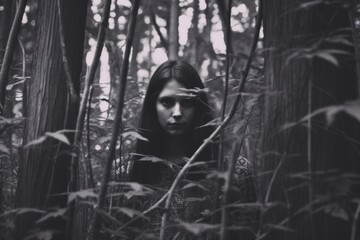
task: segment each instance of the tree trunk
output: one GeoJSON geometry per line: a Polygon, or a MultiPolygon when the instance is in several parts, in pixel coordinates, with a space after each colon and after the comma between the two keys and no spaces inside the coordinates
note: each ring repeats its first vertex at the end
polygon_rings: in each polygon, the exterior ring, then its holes
{"type": "MultiPolygon", "coordinates": [[[[61,48],[57,1],[40,0],[38,4],[38,13],[36,34],[31,77],[26,88],[27,94],[26,113],[27,119],[24,132],[24,145],[50,132],[54,132],[63,129],[74,129],[78,110],[78,103],[70,104],[61,48]]],[[[22,157],[20,163],[16,203],[17,207],[38,208],[45,210],[50,207],[61,208],[66,207],[67,195],[54,195],[67,192],[70,161],[71,156],[69,147],[52,138],[48,137],[44,142],[24,148],[22,152],[22,157]]],[[[67,57],[71,79],[73,80],[75,91],[78,95],[80,86],[80,74],[82,65],[84,34],[87,0],[78,1],[62,0],[62,21],[67,57]]],[[[65,225],[65,221],[59,217],[37,224],[35,223],[41,214],[22,214],[17,217],[15,239],[21,239],[30,234],[35,234],[39,231],[47,229],[56,230],[55,239],[62,239],[65,225]]],[[[67,135],[71,142],[73,135],[67,135]]]]}
{"type": "Polygon", "coordinates": [[[171,0],[170,12],[170,16],[169,37],[169,50],[168,48],[169,55],[169,59],[171,60],[175,60],[178,58],[179,42],[178,43],[179,36],[178,32],[179,6],[179,0],[171,0]]]}
{"type": "Polygon", "coordinates": [[[359,97],[355,68],[354,47],[347,43],[352,42],[348,12],[340,3],[319,3],[305,7],[299,6],[306,1],[273,0],[275,1],[264,1],[264,18],[265,76],[266,88],[264,126],[263,170],[266,176],[262,180],[262,201],[276,204],[263,215],[263,224],[261,232],[268,239],[350,239],[352,220],[356,207],[351,199],[359,194],[359,186],[353,182],[349,174],[360,173],[359,150],[359,137],[354,133],[359,131],[359,123],[344,113],[336,115],[335,120],[329,127],[324,116],[319,115],[284,129],[285,124],[298,122],[303,117],[317,110],[328,106],[341,104],[359,97]],[[337,54],[333,50],[346,52],[346,54],[337,54]]]}
{"type": "Polygon", "coordinates": [[[15,7],[14,1],[4,0],[0,0],[0,5],[4,7],[2,11],[0,11],[0,63],[2,63],[8,38],[11,27],[11,25],[15,11],[14,7],[15,7]]]}
{"type": "MultiPolygon", "coordinates": [[[[0,70],[2,65],[7,42],[11,27],[11,23],[13,19],[14,11],[15,13],[14,8],[15,4],[11,1],[4,0],[0,1],[0,5],[4,7],[2,11],[0,11],[0,70]]],[[[0,160],[0,169],[5,171],[0,173],[0,213],[3,213],[4,207],[3,184],[4,183],[6,178],[5,159],[8,156],[3,156],[0,160]]],[[[6,136],[2,136],[6,143],[8,143],[9,139],[8,137],[9,133],[12,130],[8,130],[6,136]]],[[[7,117],[11,117],[8,115],[4,116],[7,117]]]]}

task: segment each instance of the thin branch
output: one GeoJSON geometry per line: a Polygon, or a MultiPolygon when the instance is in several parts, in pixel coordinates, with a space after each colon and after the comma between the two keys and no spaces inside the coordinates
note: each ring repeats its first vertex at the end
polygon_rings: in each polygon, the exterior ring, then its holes
{"type": "MultiPolygon", "coordinates": [[[[104,5],[103,16],[98,32],[97,39],[97,43],[92,63],[90,67],[89,73],[85,79],[85,83],[84,90],[80,105],[78,117],[77,118],[75,134],[73,146],[78,153],[78,146],[80,142],[82,135],[83,128],[86,111],[87,102],[89,97],[90,87],[94,81],[96,71],[100,61],[100,58],[104,43],[106,30],[110,13],[111,0],[106,0],[104,5]]],[[[71,159],[71,168],[69,188],[70,192],[77,191],[77,185],[78,159],[78,154],[74,154],[71,159]]],[[[67,229],[67,236],[70,236],[72,227],[72,221],[74,217],[75,207],[75,200],[69,205],[69,219],[67,229]]]]}
{"type": "Polygon", "coordinates": [[[105,203],[105,199],[112,166],[112,163],[115,156],[115,153],[119,132],[121,128],[122,115],[124,103],[124,98],[127,79],[128,70],[129,66],[129,61],[133,39],[134,37],[135,29],[140,1],[138,0],[133,1],[132,11],[128,28],[128,32],[126,42],[126,46],[124,56],[124,61],[121,67],[121,74],[120,83],[118,87],[119,94],[118,94],[116,111],[113,128],[113,133],[110,144],[109,149],[109,153],[107,158],[105,167],[104,174],[96,208],[94,214],[92,221],[92,231],[89,236],[89,239],[100,239],[99,236],[100,227],[101,223],[100,219],[99,210],[101,211],[104,207],[105,203]]]}
{"type": "Polygon", "coordinates": [[[149,207],[149,208],[142,212],[142,215],[137,215],[117,229],[116,231],[119,232],[127,227],[138,219],[143,215],[145,215],[151,212],[160,206],[160,204],[164,201],[168,195],[168,191],[167,193],[163,195],[161,199],[159,200],[154,204],[149,207]]]}
{"type": "Polygon", "coordinates": [[[153,25],[156,31],[160,38],[160,41],[166,50],[167,51],[168,51],[168,47],[169,45],[167,41],[160,30],[160,28],[158,24],[157,25],[156,17],[152,6],[150,3],[150,18],[153,25]]]}
{"type": "MultiPolygon", "coordinates": [[[[226,15],[227,11],[231,11],[231,10],[227,5],[226,7],[226,2],[223,0],[216,0],[217,6],[218,4],[220,18],[222,23],[223,29],[227,29],[229,25],[231,29],[231,27],[230,22],[228,18],[226,18],[227,14],[226,15]]],[[[225,39],[225,41],[230,43],[228,45],[231,50],[231,52],[233,52],[232,39],[230,38],[231,39],[225,39]]],[[[226,33],[225,36],[225,38],[227,38],[228,37],[226,33]]]]}
{"type": "Polygon", "coordinates": [[[89,186],[87,187],[94,188],[95,185],[92,171],[91,158],[91,153],[90,148],[91,144],[90,139],[90,123],[91,107],[91,103],[93,92],[93,86],[91,86],[89,95],[87,111],[86,128],[86,136],[87,154],[85,161],[87,166],[88,172],[88,180],[89,186]]]}
{"type": "MultiPolygon", "coordinates": [[[[231,41],[230,42],[232,30],[231,32],[231,12],[232,0],[228,0],[229,10],[227,14],[227,18],[226,20],[229,24],[225,25],[226,27],[226,38],[225,36],[226,44],[226,68],[225,73],[224,94],[220,119],[221,123],[224,120],[226,114],[226,110],[228,97],[229,84],[230,70],[230,57],[231,49],[230,51],[231,45],[230,47],[231,41]]],[[[225,131],[221,131],[219,135],[219,148],[217,166],[217,170],[221,172],[225,169],[224,162],[224,150],[223,146],[225,137],[224,134],[225,131]]],[[[221,190],[220,188],[221,188],[220,184],[218,184],[215,194],[216,194],[215,202],[214,203],[216,209],[219,205],[219,198],[221,190]]],[[[225,209],[222,211],[226,211],[225,209]]],[[[223,4],[225,4],[224,1],[223,4]]]]}
{"type": "Polygon", "coordinates": [[[360,202],[357,202],[357,207],[352,223],[351,236],[351,240],[355,240],[356,238],[356,233],[358,229],[359,225],[358,222],[357,224],[359,218],[360,212],[360,202]]]}
{"type": "MultiPolygon", "coordinates": [[[[106,0],[104,5],[103,16],[98,33],[97,39],[97,43],[92,63],[90,67],[89,73],[85,79],[85,83],[84,90],[80,105],[79,113],[76,124],[76,130],[74,140],[74,147],[76,148],[80,142],[82,135],[83,128],[88,98],[89,98],[90,88],[94,81],[96,71],[99,64],[100,60],[101,53],[104,45],[106,29],[108,25],[108,21],[110,12],[111,0],[106,0]]],[[[70,191],[75,191],[77,187],[76,178],[77,173],[78,157],[73,155],[71,165],[71,171],[72,171],[70,183],[70,191]]]]}
{"type": "Polygon", "coordinates": [[[21,27],[21,23],[27,2],[27,0],[20,0],[15,16],[10,32],[8,40],[1,69],[0,74],[0,116],[2,116],[3,115],[5,99],[6,89],[7,83],[8,85],[8,80],[11,64],[13,59],[13,55],[15,48],[17,40],[16,39],[21,27]]]}
{"type": "MultiPolygon", "coordinates": [[[[231,49],[230,51],[231,45],[230,47],[231,41],[230,43],[231,33],[231,12],[232,0],[229,0],[228,3],[229,8],[227,16],[227,19],[226,19],[229,24],[226,25],[226,64],[225,77],[224,92],[224,96],[222,105],[221,118],[221,123],[224,119],[226,114],[226,110],[228,95],[229,76],[230,74],[230,57],[231,49]]],[[[219,149],[218,164],[218,168],[220,171],[222,167],[223,169],[223,147],[221,143],[223,142],[224,136],[223,137],[224,133],[223,130],[220,134],[220,144],[219,149]]]]}
{"type": "Polygon", "coordinates": [[[222,240],[226,240],[227,238],[227,234],[228,214],[228,210],[227,206],[229,202],[231,185],[235,170],[236,163],[242,147],[245,138],[245,134],[248,124],[249,124],[251,115],[252,115],[252,111],[250,111],[249,115],[245,124],[244,125],[242,136],[240,143],[236,145],[234,150],[233,155],[231,160],[229,160],[228,167],[226,171],[224,187],[223,200],[223,202],[221,210],[221,218],[220,235],[220,239],[222,240]]]}
{"type": "Polygon", "coordinates": [[[241,99],[241,92],[243,92],[245,84],[251,65],[252,59],[255,54],[255,51],[259,37],[262,19],[262,12],[263,0],[259,0],[259,7],[257,19],[253,39],[252,44],[250,49],[249,58],[244,67],[238,88],[238,94],[233,103],[226,118],[224,120],[215,130],[204,142],[197,150],[189,160],[180,171],[170,188],[168,192],[168,197],[166,198],[165,211],[163,215],[162,220],[160,236],[160,240],[164,240],[165,232],[165,225],[167,221],[168,211],[170,207],[172,198],[175,190],[180,180],[191,165],[194,161],[205,148],[224,128],[230,121],[235,114],[238,105],[241,99]]]}

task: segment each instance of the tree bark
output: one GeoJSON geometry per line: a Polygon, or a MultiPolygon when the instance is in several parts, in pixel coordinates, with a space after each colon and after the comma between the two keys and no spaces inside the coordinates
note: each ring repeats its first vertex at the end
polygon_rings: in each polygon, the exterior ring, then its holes
{"type": "Polygon", "coordinates": [[[345,114],[337,114],[334,122],[328,127],[325,117],[320,115],[284,129],[286,123],[295,123],[316,110],[333,105],[338,105],[357,98],[359,96],[355,68],[354,47],[344,42],[352,42],[351,32],[343,30],[350,27],[347,10],[341,4],[331,2],[300,6],[308,1],[299,0],[295,1],[277,0],[274,1],[264,1],[265,74],[266,90],[264,124],[263,169],[267,174],[262,180],[262,200],[266,203],[275,203],[274,207],[270,207],[263,216],[261,234],[267,239],[350,239],[351,215],[355,212],[351,199],[358,195],[359,185],[354,184],[346,174],[358,174],[360,170],[359,153],[359,137],[353,133],[359,130],[359,123],[345,114]],[[338,216],[340,213],[349,218],[345,220],[338,216]],[[347,54],[336,54],[333,50],[345,52],[347,54]],[[330,211],[336,207],[337,211],[330,211]]]}
{"type": "Polygon", "coordinates": [[[15,2],[6,0],[1,0],[0,2],[3,7],[3,9],[0,13],[0,63],[2,63],[8,38],[10,32],[11,24],[11,23],[13,19],[15,2]]]}
{"type": "MultiPolygon", "coordinates": [[[[63,129],[74,129],[78,110],[78,103],[70,104],[62,56],[60,38],[59,19],[56,1],[40,0],[38,4],[38,14],[31,77],[26,87],[27,120],[25,126],[23,142],[26,144],[42,136],[47,132],[53,132],[63,129]]],[[[20,162],[16,203],[16,207],[38,208],[45,210],[49,208],[65,208],[67,203],[67,195],[55,195],[67,192],[70,162],[71,155],[69,147],[54,139],[47,138],[44,142],[24,148],[20,162]]],[[[64,36],[69,69],[76,93],[79,94],[80,84],[80,75],[82,64],[85,22],[87,1],[83,0],[74,2],[70,0],[62,0],[62,17],[64,36]]],[[[59,217],[37,224],[40,214],[23,214],[16,217],[16,226],[15,239],[21,239],[44,229],[56,230],[54,239],[63,239],[65,221],[59,217]]],[[[72,143],[73,136],[69,133],[68,137],[72,143]]]]}
{"type": "Polygon", "coordinates": [[[179,0],[171,0],[170,13],[170,17],[169,36],[169,48],[168,50],[169,54],[169,58],[170,60],[174,60],[178,59],[179,41],[178,43],[179,35],[178,31],[179,11],[179,0]]]}

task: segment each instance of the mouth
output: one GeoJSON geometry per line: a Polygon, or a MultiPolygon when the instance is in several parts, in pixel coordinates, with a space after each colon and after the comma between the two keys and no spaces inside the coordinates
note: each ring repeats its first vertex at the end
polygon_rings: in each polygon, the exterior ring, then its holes
{"type": "Polygon", "coordinates": [[[169,123],[168,126],[170,129],[179,130],[184,128],[185,124],[183,123],[169,123]]]}

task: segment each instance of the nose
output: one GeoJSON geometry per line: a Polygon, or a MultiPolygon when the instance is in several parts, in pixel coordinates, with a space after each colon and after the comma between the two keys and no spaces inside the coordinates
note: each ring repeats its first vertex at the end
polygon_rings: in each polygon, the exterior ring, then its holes
{"type": "Polygon", "coordinates": [[[181,108],[181,107],[179,103],[177,103],[174,105],[172,117],[176,120],[178,120],[182,117],[181,108]]]}

